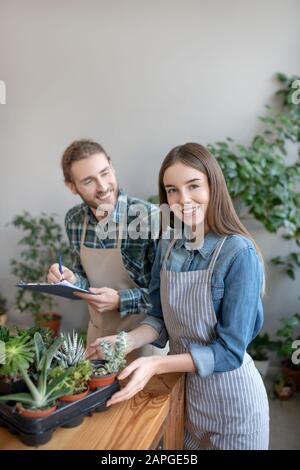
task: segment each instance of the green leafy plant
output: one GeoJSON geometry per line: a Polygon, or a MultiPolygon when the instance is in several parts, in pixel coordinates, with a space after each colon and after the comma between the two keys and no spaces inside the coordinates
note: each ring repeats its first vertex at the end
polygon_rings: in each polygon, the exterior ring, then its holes
{"type": "Polygon", "coordinates": [[[257,336],[249,345],[247,350],[253,359],[253,360],[260,361],[264,361],[268,360],[270,350],[273,349],[273,343],[270,339],[269,335],[266,333],[257,336]]]}
{"type": "MultiPolygon", "coordinates": [[[[299,77],[294,76],[289,78],[282,74],[276,74],[281,87],[276,94],[281,101],[279,111],[275,112],[270,106],[266,106],[269,114],[261,118],[265,126],[264,130],[253,138],[249,145],[236,144],[231,138],[207,147],[217,159],[222,169],[232,198],[241,217],[246,214],[250,214],[264,225],[269,232],[275,233],[282,229],[284,238],[295,240],[296,247],[300,247],[300,194],[298,188],[300,180],[300,154],[299,150],[300,136],[300,105],[293,100],[294,89],[293,85],[299,77]],[[288,165],[286,158],[288,153],[287,146],[294,143],[298,151],[298,157],[294,163],[288,165]]],[[[295,279],[295,269],[300,268],[300,253],[294,251],[285,258],[277,257],[272,260],[275,265],[283,265],[289,277],[295,279]]]]}
{"type": "MultiPolygon", "coordinates": [[[[22,230],[25,234],[19,242],[21,248],[20,258],[11,260],[12,272],[19,280],[30,282],[39,282],[44,281],[49,267],[56,261],[59,253],[63,255],[64,263],[68,265],[70,263],[69,250],[68,246],[64,239],[62,228],[56,221],[54,215],[48,215],[44,213],[36,217],[30,215],[26,210],[23,214],[15,216],[11,224],[18,229],[22,230]]],[[[39,319],[39,314],[52,312],[55,304],[52,296],[33,291],[18,289],[16,297],[16,306],[22,312],[28,311],[32,313],[36,321],[39,319]]],[[[47,319],[52,319],[50,315],[47,319]]]]}
{"type": "Polygon", "coordinates": [[[109,342],[104,340],[100,342],[100,345],[106,362],[103,364],[95,365],[93,375],[98,376],[102,376],[110,374],[115,373],[122,369],[126,366],[126,357],[125,359],[126,351],[126,333],[122,331],[117,336],[116,340],[115,345],[109,342]]]}
{"type": "Polygon", "coordinates": [[[34,346],[36,367],[38,372],[37,383],[31,379],[28,373],[28,364],[19,364],[18,369],[24,380],[29,390],[29,393],[20,393],[0,396],[0,400],[4,401],[11,400],[24,404],[27,408],[34,409],[42,409],[50,407],[54,404],[56,399],[65,394],[70,393],[70,388],[64,384],[66,384],[65,380],[71,371],[67,370],[58,375],[55,379],[50,381],[48,376],[53,358],[63,341],[62,337],[55,339],[51,346],[47,349],[41,335],[38,332],[34,334],[34,346]]]}

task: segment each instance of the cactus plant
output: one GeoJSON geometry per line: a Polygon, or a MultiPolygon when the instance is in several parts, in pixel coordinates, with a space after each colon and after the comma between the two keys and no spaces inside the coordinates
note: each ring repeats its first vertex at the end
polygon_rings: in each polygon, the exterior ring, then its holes
{"type": "Polygon", "coordinates": [[[114,346],[109,342],[104,340],[99,343],[102,349],[106,363],[99,365],[94,366],[94,375],[101,376],[110,374],[115,373],[125,367],[126,363],[125,354],[126,356],[126,332],[122,331],[117,336],[116,341],[114,346]]]}

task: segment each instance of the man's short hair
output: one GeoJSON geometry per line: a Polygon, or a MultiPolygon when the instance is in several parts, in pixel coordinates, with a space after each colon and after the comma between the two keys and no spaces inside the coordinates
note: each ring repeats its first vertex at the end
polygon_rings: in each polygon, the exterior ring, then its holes
{"type": "Polygon", "coordinates": [[[61,162],[64,178],[66,183],[72,182],[71,173],[71,167],[73,162],[82,160],[91,156],[97,153],[103,153],[106,157],[109,163],[111,160],[107,154],[102,146],[98,143],[92,140],[86,139],[82,139],[72,142],[66,149],[63,154],[61,162]]]}

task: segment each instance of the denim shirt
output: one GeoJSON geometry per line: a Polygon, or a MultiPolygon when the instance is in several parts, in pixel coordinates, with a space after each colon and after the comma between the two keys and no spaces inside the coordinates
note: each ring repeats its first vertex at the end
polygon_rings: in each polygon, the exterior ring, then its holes
{"type": "MultiPolygon", "coordinates": [[[[211,282],[211,294],[217,322],[215,326],[216,338],[211,344],[203,345],[191,343],[189,347],[197,372],[202,378],[211,374],[233,370],[241,366],[247,346],[258,335],[263,323],[263,308],[261,298],[261,293],[264,275],[263,267],[252,241],[242,235],[228,235],[214,266],[211,282]]],[[[205,236],[202,248],[190,250],[185,240],[178,240],[170,252],[166,265],[166,270],[180,272],[207,269],[214,250],[221,237],[211,231],[205,236]]],[[[152,308],[147,317],[142,323],[152,326],[159,334],[159,338],[153,344],[159,347],[163,347],[169,338],[163,320],[163,315],[160,296],[160,272],[163,259],[170,241],[161,239],[159,243],[154,264],[152,268],[149,291],[152,308]]]]}

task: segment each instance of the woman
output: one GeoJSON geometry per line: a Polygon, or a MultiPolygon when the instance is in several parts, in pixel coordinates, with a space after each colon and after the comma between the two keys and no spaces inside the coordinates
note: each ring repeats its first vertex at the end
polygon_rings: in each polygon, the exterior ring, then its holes
{"type": "MultiPolygon", "coordinates": [[[[159,177],[160,204],[168,203],[173,217],[172,226],[177,225],[177,230],[172,230],[172,240],[161,239],[153,268],[150,289],[153,311],[138,328],[128,333],[128,353],[149,342],[163,347],[169,337],[170,353],[167,357],[142,357],[134,361],[119,374],[120,380],[132,374],[131,381],[111,398],[108,405],[130,398],[144,387],[154,374],[173,372],[186,372],[186,404],[185,449],[267,449],[269,434],[269,413],[267,395],[261,378],[246,350],[247,346],[260,331],[263,321],[263,312],[261,297],[264,281],[264,270],[260,251],[250,235],[240,221],[233,207],[222,172],[217,162],[207,149],[198,144],[188,143],[171,150],[163,162],[159,177]],[[178,239],[178,220],[183,223],[185,234],[178,239]]],[[[101,357],[100,338],[91,347],[88,353],[90,357],[101,357]]]]}

